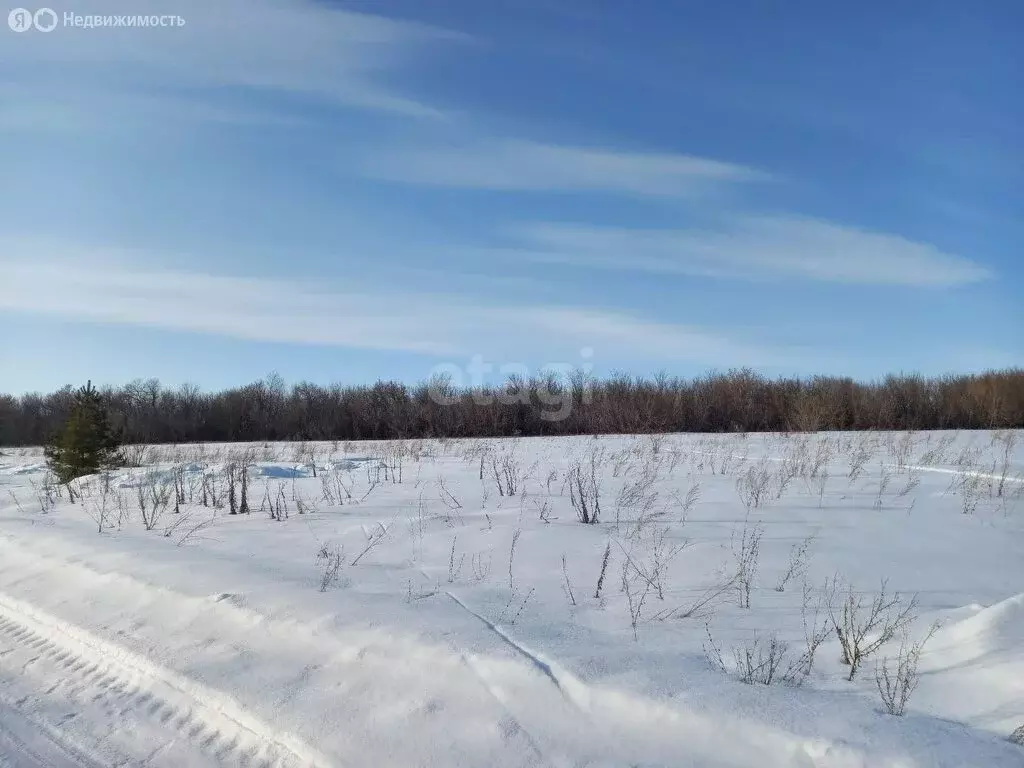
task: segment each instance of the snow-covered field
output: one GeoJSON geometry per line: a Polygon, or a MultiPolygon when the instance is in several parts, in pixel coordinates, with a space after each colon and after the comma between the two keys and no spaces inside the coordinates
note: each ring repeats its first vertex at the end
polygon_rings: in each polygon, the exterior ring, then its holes
{"type": "Polygon", "coordinates": [[[141,452],[141,466],[75,482],[76,499],[48,484],[40,450],[5,449],[0,457],[0,766],[555,766],[835,767],[1024,766],[1024,749],[1007,738],[1024,720],[1024,435],[965,433],[693,436],[157,447],[141,452]],[[861,664],[852,682],[829,619],[852,593],[866,612],[885,580],[890,619],[903,612],[907,626],[861,664]],[[921,651],[916,688],[902,717],[887,714],[876,686],[877,665],[924,638],[935,621],[941,624],[921,651]],[[232,475],[235,506],[242,505],[242,466],[249,514],[230,515],[232,475]],[[816,633],[821,641],[809,671],[804,653],[816,633]],[[599,523],[579,522],[599,505],[599,523]]]}

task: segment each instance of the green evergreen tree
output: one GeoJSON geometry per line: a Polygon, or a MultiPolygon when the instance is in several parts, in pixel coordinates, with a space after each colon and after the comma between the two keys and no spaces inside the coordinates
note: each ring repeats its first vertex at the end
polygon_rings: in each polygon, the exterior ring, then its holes
{"type": "Polygon", "coordinates": [[[111,429],[106,408],[100,395],[90,382],[75,393],[72,408],[64,427],[45,448],[45,455],[49,466],[61,483],[67,483],[78,477],[94,473],[117,466],[121,460],[118,448],[118,442],[111,429]]]}

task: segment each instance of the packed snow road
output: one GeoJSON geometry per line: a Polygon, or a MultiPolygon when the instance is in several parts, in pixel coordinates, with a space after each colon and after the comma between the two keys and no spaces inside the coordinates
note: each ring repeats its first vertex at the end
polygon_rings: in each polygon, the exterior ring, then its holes
{"type": "Polygon", "coordinates": [[[101,764],[80,753],[62,739],[56,730],[44,724],[30,720],[21,710],[0,699],[0,768],[102,768],[101,764]]]}

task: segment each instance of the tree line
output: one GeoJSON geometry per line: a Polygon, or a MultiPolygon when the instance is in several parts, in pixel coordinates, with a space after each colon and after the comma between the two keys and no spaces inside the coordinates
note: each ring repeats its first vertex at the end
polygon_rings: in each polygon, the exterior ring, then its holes
{"type": "MultiPolygon", "coordinates": [[[[276,373],[245,386],[207,393],[192,383],[170,388],[153,379],[97,389],[116,435],[124,442],[178,443],[215,441],[396,439],[426,437],[477,437],[672,432],[970,429],[1024,428],[1024,368],[929,378],[918,375],[893,375],[867,382],[842,377],[768,378],[746,369],[685,379],[660,375],[648,379],[619,375],[597,380],[580,372],[565,378],[513,379],[495,388],[456,388],[442,378],[412,386],[391,380],[363,386],[321,385],[305,382],[288,387],[276,373]]],[[[0,395],[0,446],[45,444],[59,431],[74,407],[76,390],[70,385],[50,394],[0,395]]]]}

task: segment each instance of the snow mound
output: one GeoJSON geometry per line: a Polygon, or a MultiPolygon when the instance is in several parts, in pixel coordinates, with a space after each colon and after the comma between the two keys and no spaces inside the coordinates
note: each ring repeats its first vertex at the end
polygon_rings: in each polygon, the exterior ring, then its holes
{"type": "Polygon", "coordinates": [[[955,718],[973,726],[1005,735],[1024,722],[1024,592],[976,611],[970,616],[943,627],[926,647],[921,663],[922,678],[913,703],[923,709],[955,718]]]}
{"type": "Polygon", "coordinates": [[[977,611],[974,615],[955,623],[944,629],[941,639],[957,647],[962,651],[971,651],[974,657],[1007,652],[1024,649],[1024,592],[977,611]]]}

